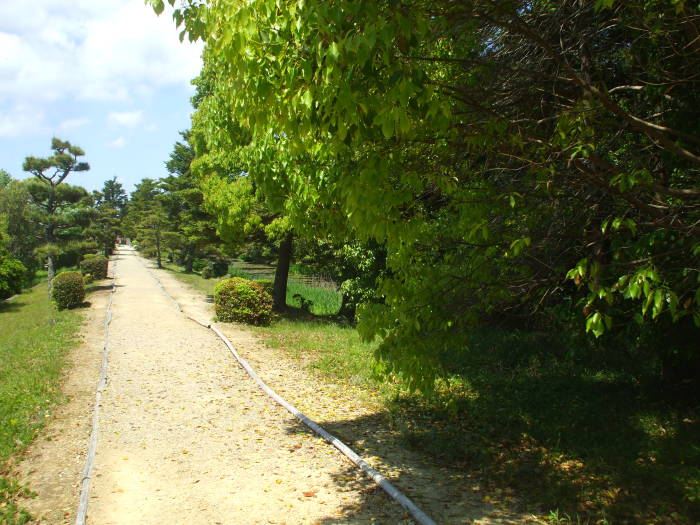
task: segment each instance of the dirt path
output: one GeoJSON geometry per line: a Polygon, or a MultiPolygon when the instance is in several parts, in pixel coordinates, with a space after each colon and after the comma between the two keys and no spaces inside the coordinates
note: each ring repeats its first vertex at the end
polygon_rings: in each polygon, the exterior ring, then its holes
{"type": "MultiPolygon", "coordinates": [[[[121,249],[118,255],[117,288],[113,303],[109,384],[103,396],[98,447],[88,509],[89,524],[195,524],[412,523],[405,511],[376,487],[334,449],[302,427],[297,420],[266,397],[233,360],[214,333],[185,318],[153,280],[156,274],[167,290],[182,305],[186,313],[204,321],[212,318],[209,304],[166,272],[149,271],[131,249],[121,249]]],[[[220,326],[270,386],[355,448],[440,523],[524,523],[528,517],[483,501],[476,479],[431,464],[398,446],[372,402],[354,402],[360,395],[350,387],[319,382],[298,364],[261,345],[251,333],[235,325],[220,326]]],[[[31,447],[19,471],[39,496],[29,506],[49,523],[72,523],[77,505],[80,473],[89,434],[88,399],[92,399],[98,373],[101,324],[104,313],[104,297],[99,297],[90,313],[86,342],[66,385],[72,401],[58,411],[44,438],[31,447]]]]}

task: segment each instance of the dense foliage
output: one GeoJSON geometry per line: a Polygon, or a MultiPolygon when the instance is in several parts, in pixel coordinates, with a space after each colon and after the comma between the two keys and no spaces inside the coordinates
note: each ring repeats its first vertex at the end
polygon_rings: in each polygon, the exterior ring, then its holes
{"type": "MultiPolygon", "coordinates": [[[[25,282],[27,270],[20,260],[10,256],[7,249],[8,237],[6,234],[6,220],[0,212],[0,300],[5,299],[21,291],[22,287],[25,282]]],[[[2,172],[0,172],[0,184],[2,184],[2,172]]]]}
{"type": "Polygon", "coordinates": [[[22,263],[18,260],[0,255],[0,300],[8,298],[15,294],[21,292],[25,279],[26,269],[22,263]]]}
{"type": "Polygon", "coordinates": [[[85,290],[83,276],[80,272],[70,271],[62,272],[55,276],[52,288],[51,295],[52,299],[59,310],[74,308],[81,305],[85,296],[85,290]]]}
{"type": "Polygon", "coordinates": [[[108,258],[101,255],[87,254],[80,264],[80,269],[83,275],[90,275],[95,280],[101,280],[107,278],[108,268],[108,258]]]}
{"type": "MultiPolygon", "coordinates": [[[[377,283],[380,300],[362,308],[360,328],[365,337],[381,337],[380,354],[391,368],[414,378],[414,386],[427,388],[446,365],[440,357],[468,344],[474,326],[503,323],[555,329],[583,326],[597,337],[609,332],[602,345],[624,333],[632,348],[646,344],[676,320],[680,331],[698,333],[683,317],[700,322],[698,282],[698,153],[696,56],[697,8],[688,2],[653,1],[615,2],[477,0],[424,2],[288,1],[257,0],[249,2],[188,2],[174,13],[191,38],[203,38],[206,44],[192,127],[213,175],[229,179],[241,164],[227,155],[232,138],[246,136],[235,160],[243,160],[250,184],[300,232],[317,223],[325,233],[351,232],[362,241],[373,240],[386,248],[386,271],[377,283]],[[246,133],[231,135],[236,126],[246,133]]],[[[688,353],[681,343],[670,354],[688,353]]]]}
{"type": "Polygon", "coordinates": [[[221,277],[227,274],[229,265],[227,261],[223,259],[216,259],[208,261],[202,269],[201,274],[203,278],[208,279],[214,277],[221,277]]]}
{"type": "Polygon", "coordinates": [[[89,165],[79,159],[86,154],[81,148],[70,143],[54,137],[51,143],[52,155],[46,158],[26,157],[22,168],[34,176],[34,181],[27,186],[36,207],[41,212],[37,215],[43,230],[42,254],[47,260],[49,296],[50,295],[57,257],[66,251],[64,243],[59,242],[61,229],[69,225],[74,214],[72,206],[88,197],[84,188],[63,184],[70,174],[89,170],[89,165]]]}
{"type": "Polygon", "coordinates": [[[220,282],[215,289],[215,309],[217,320],[225,322],[242,322],[257,325],[264,325],[270,322],[272,315],[272,297],[264,288],[255,282],[238,277],[234,277],[220,282]]]}

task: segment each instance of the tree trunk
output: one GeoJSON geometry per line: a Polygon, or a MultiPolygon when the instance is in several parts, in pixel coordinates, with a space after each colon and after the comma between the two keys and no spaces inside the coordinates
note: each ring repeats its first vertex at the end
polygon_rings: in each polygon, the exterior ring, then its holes
{"type": "Polygon", "coordinates": [[[55,188],[52,183],[47,204],[47,210],[49,217],[45,229],[45,241],[48,249],[47,262],[47,284],[49,301],[51,300],[52,288],[52,282],[55,274],[53,250],[54,232],[55,226],[52,221],[56,212],[55,195],[55,188]]]}
{"type": "Polygon", "coordinates": [[[47,274],[48,290],[48,294],[49,300],[51,299],[52,287],[52,281],[54,277],[55,270],[54,269],[54,258],[52,254],[47,255],[47,274]]]}
{"type": "Polygon", "coordinates": [[[155,239],[156,241],[156,250],[157,268],[160,269],[162,268],[161,241],[160,236],[160,231],[156,231],[155,239]]]}
{"type": "Polygon", "coordinates": [[[289,270],[293,249],[293,233],[289,232],[280,245],[275,275],[273,290],[273,310],[279,312],[286,310],[286,299],[289,270]]]}
{"type": "Polygon", "coordinates": [[[193,272],[194,250],[190,248],[187,248],[185,255],[184,266],[186,274],[187,273],[191,273],[193,272]]]}

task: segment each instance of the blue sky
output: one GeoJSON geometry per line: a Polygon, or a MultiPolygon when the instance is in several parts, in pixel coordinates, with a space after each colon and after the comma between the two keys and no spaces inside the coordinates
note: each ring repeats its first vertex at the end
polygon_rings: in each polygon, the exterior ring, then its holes
{"type": "Polygon", "coordinates": [[[164,164],[180,131],[189,128],[190,100],[193,90],[190,81],[200,70],[201,44],[180,43],[172,18],[166,12],[159,17],[141,0],[16,0],[0,4],[0,166],[17,179],[29,176],[22,171],[23,160],[28,155],[44,157],[50,154],[50,142],[53,135],[78,145],[86,151],[85,160],[92,166],[90,171],[72,175],[68,181],[92,190],[101,188],[105,180],[116,176],[128,192],[144,177],[157,178],[166,174],[164,164]]]}

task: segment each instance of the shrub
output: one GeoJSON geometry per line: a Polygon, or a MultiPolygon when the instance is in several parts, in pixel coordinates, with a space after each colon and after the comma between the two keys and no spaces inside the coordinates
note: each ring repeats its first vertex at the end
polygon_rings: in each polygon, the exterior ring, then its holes
{"type": "Polygon", "coordinates": [[[257,280],[256,283],[262,287],[265,291],[271,295],[273,294],[274,282],[274,281],[267,279],[263,279],[265,280],[257,280]]]}
{"type": "Polygon", "coordinates": [[[264,290],[262,286],[250,280],[235,277],[220,282],[215,289],[215,309],[217,320],[225,322],[237,321],[257,325],[264,325],[270,322],[272,315],[272,296],[264,290]]]}
{"type": "Polygon", "coordinates": [[[90,274],[94,280],[99,280],[107,278],[108,264],[108,258],[102,255],[86,255],[84,259],[80,264],[80,269],[83,274],[90,274]]]}
{"type": "Polygon", "coordinates": [[[24,282],[26,274],[26,268],[19,260],[7,257],[7,258],[0,257],[0,299],[4,299],[21,292],[24,282]]]}
{"type": "Polygon", "coordinates": [[[204,268],[202,270],[201,274],[203,278],[208,279],[214,277],[221,277],[227,274],[228,267],[228,263],[224,260],[218,259],[208,261],[204,268]]]}
{"type": "Polygon", "coordinates": [[[70,271],[63,272],[55,276],[52,282],[52,298],[58,309],[74,308],[82,303],[85,296],[85,289],[83,281],[83,275],[79,272],[70,271]]]}
{"type": "Polygon", "coordinates": [[[195,258],[193,261],[192,265],[192,269],[196,272],[200,272],[203,270],[207,263],[208,262],[204,259],[195,258]]]}

